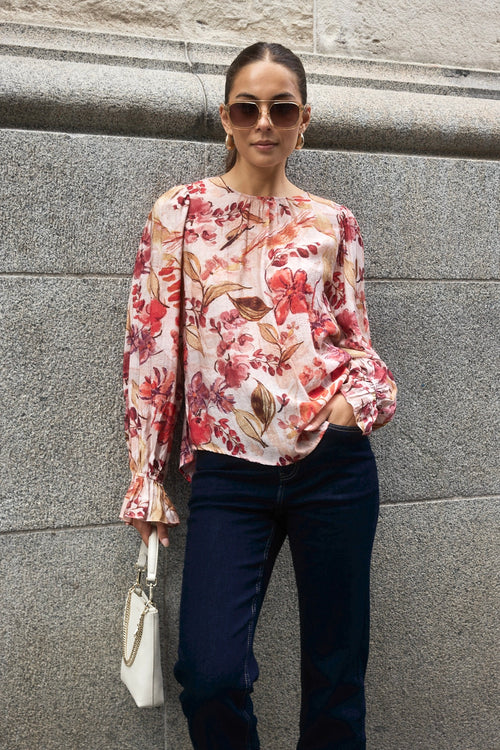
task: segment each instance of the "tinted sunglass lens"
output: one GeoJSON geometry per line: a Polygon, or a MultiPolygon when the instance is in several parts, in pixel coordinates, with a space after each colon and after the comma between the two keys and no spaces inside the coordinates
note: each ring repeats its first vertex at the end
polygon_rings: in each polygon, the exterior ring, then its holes
{"type": "Polygon", "coordinates": [[[298,105],[292,102],[274,102],[270,109],[270,113],[273,124],[278,128],[292,128],[297,124],[299,116],[300,110],[298,105]]]}
{"type": "Polygon", "coordinates": [[[236,127],[250,127],[254,125],[258,118],[259,111],[257,105],[252,102],[239,102],[230,105],[229,110],[230,117],[232,124],[236,127]]]}

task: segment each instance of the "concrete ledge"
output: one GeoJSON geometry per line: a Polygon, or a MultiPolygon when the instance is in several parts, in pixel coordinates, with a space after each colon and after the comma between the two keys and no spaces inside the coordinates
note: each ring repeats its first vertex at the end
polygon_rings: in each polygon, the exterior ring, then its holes
{"type": "MultiPolygon", "coordinates": [[[[193,45],[110,35],[8,25],[3,25],[0,70],[0,126],[93,133],[123,134],[164,138],[175,137],[222,140],[222,129],[218,120],[218,105],[223,96],[223,72],[237,49],[212,45],[193,45]]],[[[461,71],[437,66],[409,65],[303,55],[310,78],[310,101],[314,110],[313,123],[307,134],[307,145],[318,148],[495,158],[500,157],[500,103],[497,98],[499,75],[491,71],[461,71]]]]}

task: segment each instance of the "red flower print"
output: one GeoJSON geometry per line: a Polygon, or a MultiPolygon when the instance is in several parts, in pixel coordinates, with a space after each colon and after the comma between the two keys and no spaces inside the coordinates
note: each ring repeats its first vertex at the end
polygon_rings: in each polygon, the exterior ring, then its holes
{"type": "Polygon", "coordinates": [[[304,426],[311,422],[315,415],[319,412],[322,407],[322,404],[313,401],[301,402],[299,409],[301,421],[304,426]]]}
{"type": "Polygon", "coordinates": [[[148,223],[144,228],[138,253],[136,259],[133,274],[133,278],[137,279],[144,273],[149,273],[149,268],[151,256],[151,235],[148,223]]]}
{"type": "Polygon", "coordinates": [[[235,355],[229,360],[221,359],[217,360],[216,368],[219,373],[225,380],[227,388],[238,388],[243,381],[247,379],[249,370],[248,357],[244,355],[235,355]]]}
{"type": "Polygon", "coordinates": [[[210,242],[211,244],[215,244],[215,241],[217,236],[216,232],[209,232],[208,230],[204,230],[201,235],[203,240],[206,242],[210,242]]]}
{"type": "Polygon", "coordinates": [[[184,233],[184,240],[186,244],[192,243],[196,241],[199,235],[194,231],[194,230],[187,228],[184,233]]]}
{"type": "Polygon", "coordinates": [[[343,256],[347,254],[347,250],[346,243],[357,240],[358,244],[363,248],[363,244],[358,225],[355,219],[352,215],[347,215],[343,213],[339,216],[340,240],[337,253],[337,262],[342,263],[343,256]]]}
{"type": "Polygon", "coordinates": [[[314,310],[309,310],[309,319],[310,321],[312,334],[315,342],[320,344],[328,335],[338,340],[340,333],[339,328],[334,319],[324,313],[320,313],[314,310]]]}
{"type": "Polygon", "coordinates": [[[211,439],[212,426],[215,420],[205,410],[196,416],[190,415],[188,419],[190,433],[192,440],[195,445],[201,445],[209,442],[211,439]]]}
{"type": "Polygon", "coordinates": [[[165,315],[167,311],[167,307],[156,299],[154,297],[141,311],[137,316],[137,318],[143,325],[148,326],[152,336],[156,336],[161,330],[161,320],[165,315]]]}
{"type": "Polygon", "coordinates": [[[130,355],[137,351],[139,352],[139,363],[142,365],[148,360],[150,356],[157,353],[157,348],[155,340],[148,329],[145,329],[132,325],[127,335],[127,347],[130,355]]]}
{"type": "Polygon", "coordinates": [[[125,416],[125,431],[130,438],[138,436],[141,425],[139,416],[135,407],[131,406],[126,409],[125,416]]]}
{"type": "Polygon", "coordinates": [[[280,405],[280,410],[279,408],[278,413],[288,404],[290,400],[286,393],[284,393],[280,396],[276,396],[277,400],[280,405]]]}
{"type": "Polygon", "coordinates": [[[227,311],[223,311],[220,315],[220,319],[225,329],[231,329],[235,327],[239,327],[245,324],[245,320],[241,316],[236,308],[232,308],[227,311]]]}
{"type": "Polygon", "coordinates": [[[203,382],[202,374],[199,370],[193,376],[187,391],[187,399],[190,412],[196,413],[206,408],[206,403],[209,396],[209,391],[207,387],[203,382]]]}
{"type": "Polygon", "coordinates": [[[353,312],[347,309],[344,309],[336,314],[336,318],[338,323],[344,332],[348,335],[359,333],[359,326],[357,317],[355,312],[353,312]]]}
{"type": "Polygon", "coordinates": [[[195,197],[191,196],[190,200],[189,217],[191,220],[195,220],[199,223],[206,221],[212,221],[212,204],[200,197],[195,197]]]}
{"type": "Polygon", "coordinates": [[[168,398],[170,397],[175,378],[175,373],[164,367],[160,369],[153,367],[154,377],[146,376],[138,391],[141,399],[152,404],[159,410],[163,410],[168,398]]]}
{"type": "Polygon", "coordinates": [[[294,313],[308,312],[308,307],[305,295],[312,293],[312,287],[307,283],[307,275],[305,271],[300,269],[293,274],[290,268],[285,268],[276,271],[269,281],[269,288],[275,293],[273,297],[273,303],[275,306],[275,312],[276,322],[280,325],[284,323],[290,311],[294,313]]]}
{"type": "Polygon", "coordinates": [[[162,444],[169,443],[172,441],[175,422],[175,415],[176,411],[173,403],[168,402],[164,404],[161,413],[161,419],[153,423],[153,427],[158,433],[158,442],[162,444]]]}
{"type": "Polygon", "coordinates": [[[358,226],[356,221],[352,215],[347,215],[343,214],[341,218],[340,226],[343,231],[344,239],[347,243],[354,240],[359,236],[358,226]]]}
{"type": "Polygon", "coordinates": [[[225,394],[225,390],[227,386],[223,378],[219,378],[211,385],[210,392],[210,401],[214,403],[223,413],[230,413],[233,409],[235,402],[234,396],[225,394]]]}

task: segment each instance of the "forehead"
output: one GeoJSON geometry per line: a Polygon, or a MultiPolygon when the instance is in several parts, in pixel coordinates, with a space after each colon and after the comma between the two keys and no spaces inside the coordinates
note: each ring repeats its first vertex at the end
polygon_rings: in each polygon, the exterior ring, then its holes
{"type": "Polygon", "coordinates": [[[284,94],[288,94],[295,99],[300,99],[300,93],[296,74],[283,65],[269,61],[258,61],[247,65],[239,71],[235,78],[230,93],[232,99],[240,96],[249,95],[253,98],[266,100],[275,98],[284,94]]]}

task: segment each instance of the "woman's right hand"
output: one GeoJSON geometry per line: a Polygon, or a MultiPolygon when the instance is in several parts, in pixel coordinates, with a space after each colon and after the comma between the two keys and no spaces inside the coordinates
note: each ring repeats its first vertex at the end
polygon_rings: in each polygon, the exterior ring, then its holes
{"type": "MultiPolygon", "coordinates": [[[[150,534],[153,523],[137,519],[128,518],[125,522],[127,525],[135,527],[138,531],[142,539],[147,546],[150,534]]],[[[155,524],[157,528],[159,541],[165,547],[169,546],[169,536],[167,523],[156,522],[155,524]]]]}

